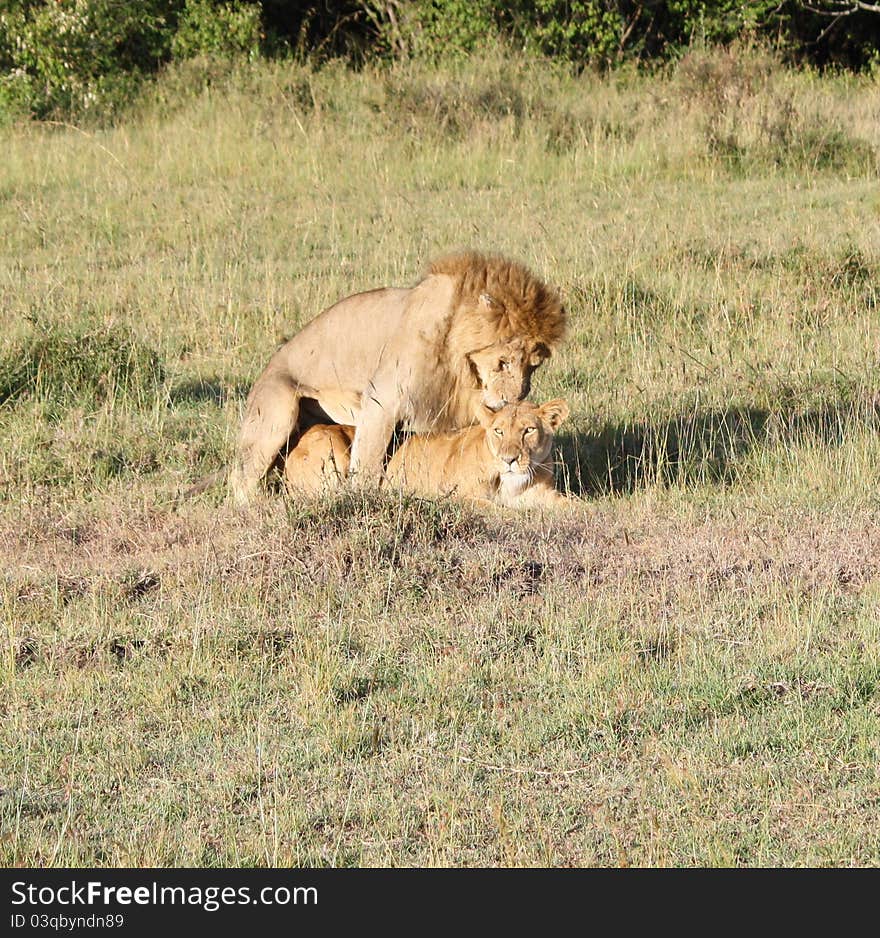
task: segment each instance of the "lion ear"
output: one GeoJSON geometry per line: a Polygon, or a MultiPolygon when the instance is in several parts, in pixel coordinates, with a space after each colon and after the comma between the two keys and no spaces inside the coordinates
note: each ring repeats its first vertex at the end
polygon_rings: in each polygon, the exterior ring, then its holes
{"type": "Polygon", "coordinates": [[[529,362],[532,366],[537,367],[541,365],[546,360],[551,356],[551,350],[545,343],[537,343],[533,349],[530,356],[529,362]]]}
{"type": "Polygon", "coordinates": [[[568,402],[563,399],[554,399],[542,405],[540,409],[541,416],[547,423],[554,432],[568,416],[570,412],[568,402]]]}
{"type": "Polygon", "coordinates": [[[499,305],[495,299],[489,294],[484,292],[479,295],[478,302],[480,307],[486,311],[491,311],[499,309],[499,305]]]}

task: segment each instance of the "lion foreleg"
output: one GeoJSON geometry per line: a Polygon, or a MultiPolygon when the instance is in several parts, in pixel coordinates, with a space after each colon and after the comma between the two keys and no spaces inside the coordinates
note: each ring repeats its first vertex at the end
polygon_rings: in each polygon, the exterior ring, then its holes
{"type": "Polygon", "coordinates": [[[255,384],[248,398],[245,415],[239,438],[235,462],[230,477],[230,488],[236,502],[243,505],[249,501],[296,426],[300,408],[301,390],[287,375],[269,373],[261,376],[255,384]]]}
{"type": "Polygon", "coordinates": [[[399,406],[395,399],[396,395],[379,395],[370,389],[364,394],[351,451],[350,475],[359,481],[378,485],[382,477],[386,453],[398,420],[399,406]]]}

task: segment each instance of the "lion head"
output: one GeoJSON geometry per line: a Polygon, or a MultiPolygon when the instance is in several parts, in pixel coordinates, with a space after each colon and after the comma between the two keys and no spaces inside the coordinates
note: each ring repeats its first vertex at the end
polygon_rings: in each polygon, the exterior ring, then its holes
{"type": "Polygon", "coordinates": [[[536,405],[527,401],[509,404],[494,412],[486,406],[481,415],[481,422],[486,432],[486,442],[500,479],[500,487],[507,495],[513,495],[527,487],[533,480],[538,469],[546,469],[551,453],[554,433],[569,414],[568,403],[562,399],[554,399],[542,405],[536,405]]]}
{"type": "Polygon", "coordinates": [[[532,373],[549,356],[549,351],[543,344],[524,339],[511,339],[496,342],[486,347],[468,353],[467,358],[482,391],[482,403],[492,410],[497,410],[509,403],[523,400],[530,393],[532,373]]]}
{"type": "Polygon", "coordinates": [[[482,391],[482,403],[495,411],[510,402],[521,401],[529,394],[532,372],[550,356],[565,334],[566,314],[559,295],[536,277],[525,266],[496,255],[485,255],[475,252],[466,252],[442,258],[431,265],[430,273],[448,275],[456,279],[454,311],[446,341],[447,355],[453,373],[463,368],[472,387],[482,391]]]}

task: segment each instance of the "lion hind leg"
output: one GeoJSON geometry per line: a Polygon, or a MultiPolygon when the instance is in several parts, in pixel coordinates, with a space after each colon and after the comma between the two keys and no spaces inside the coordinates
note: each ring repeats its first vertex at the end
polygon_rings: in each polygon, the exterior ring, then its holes
{"type": "Polygon", "coordinates": [[[233,497],[238,504],[246,504],[252,497],[281,450],[288,441],[298,422],[302,388],[286,376],[277,374],[268,374],[261,377],[254,386],[249,396],[239,438],[235,462],[230,477],[230,487],[233,497]]]}

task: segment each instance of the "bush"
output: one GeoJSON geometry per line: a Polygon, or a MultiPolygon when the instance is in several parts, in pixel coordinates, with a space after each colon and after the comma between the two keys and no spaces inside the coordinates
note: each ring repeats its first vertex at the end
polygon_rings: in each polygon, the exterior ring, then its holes
{"type": "Polygon", "coordinates": [[[494,0],[413,0],[398,5],[401,13],[392,18],[377,9],[374,19],[388,49],[419,58],[446,59],[477,53],[486,46],[487,40],[506,38],[525,49],[575,62],[603,65],[610,65],[619,58],[624,22],[617,4],[609,4],[600,0],[516,0],[504,4],[494,0]]]}
{"type": "Polygon", "coordinates": [[[490,0],[418,0],[401,6],[399,18],[390,14],[389,9],[376,9],[372,15],[380,38],[379,45],[384,41],[383,51],[415,58],[443,59],[460,57],[472,54],[488,41],[499,35],[497,6],[490,0]]]}
{"type": "MultiPolygon", "coordinates": [[[[341,55],[358,62],[366,57],[456,58],[480,53],[488,41],[499,39],[521,49],[559,59],[578,67],[610,67],[625,59],[641,61],[677,57],[683,49],[746,40],[770,43],[791,59],[861,68],[876,63],[880,37],[880,15],[869,11],[854,12],[834,22],[795,0],[651,0],[414,0],[340,0],[331,4],[305,0],[23,0],[0,0],[0,116],[110,116],[129,101],[143,80],[172,59],[199,57],[252,59],[262,53],[290,54],[291,50],[314,57],[341,55]]],[[[815,0],[816,8],[829,8],[833,0],[815,0]]]]}
{"type": "Polygon", "coordinates": [[[808,4],[794,0],[753,0],[657,0],[647,3],[634,0],[412,0],[360,0],[381,38],[382,48],[413,55],[445,56],[477,52],[486,36],[500,35],[524,49],[564,59],[576,65],[607,67],[627,58],[641,60],[671,58],[693,45],[726,45],[735,41],[758,41],[774,45],[793,59],[822,65],[834,63],[857,68],[869,67],[876,59],[880,40],[880,15],[865,10],[840,18],[830,30],[831,18],[811,10],[832,7],[831,0],[808,4]]]}
{"type": "Polygon", "coordinates": [[[15,115],[25,113],[42,118],[55,114],[77,115],[109,105],[113,108],[128,99],[144,74],[155,69],[169,54],[169,24],[173,19],[176,4],[170,0],[145,0],[139,3],[114,0],[71,0],[65,3],[30,2],[4,2],[0,16],[0,70],[5,73],[0,82],[0,108],[15,115]]]}
{"type": "Polygon", "coordinates": [[[628,38],[624,4],[602,2],[604,0],[535,0],[530,3],[521,3],[517,24],[524,45],[533,47],[546,55],[557,56],[577,62],[608,67],[621,58],[628,38]]]}
{"type": "Polygon", "coordinates": [[[126,397],[140,403],[153,398],[164,379],[162,359],[156,351],[140,342],[125,329],[107,328],[91,332],[70,332],[57,328],[48,328],[30,336],[7,351],[0,359],[0,405],[34,397],[58,406],[84,405],[97,406],[106,401],[126,397]]]}
{"type": "Polygon", "coordinates": [[[171,59],[206,55],[222,57],[257,56],[262,38],[261,4],[240,2],[214,3],[203,0],[69,0],[62,2],[39,0],[0,0],[0,116],[71,117],[110,116],[130,101],[145,78],[171,59]]]}
{"type": "Polygon", "coordinates": [[[252,59],[259,54],[262,35],[261,9],[259,3],[215,3],[208,0],[187,0],[171,44],[173,57],[183,59],[199,56],[235,57],[242,56],[252,59]]]}

